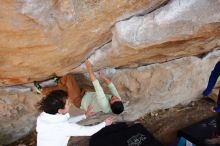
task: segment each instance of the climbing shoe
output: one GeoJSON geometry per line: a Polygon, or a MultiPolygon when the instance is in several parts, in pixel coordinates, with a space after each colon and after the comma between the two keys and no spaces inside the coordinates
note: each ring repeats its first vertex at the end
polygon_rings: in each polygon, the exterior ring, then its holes
{"type": "Polygon", "coordinates": [[[56,84],[58,84],[60,77],[56,76],[55,77],[54,75],[53,80],[56,84]]]}
{"type": "Polygon", "coordinates": [[[43,94],[41,92],[42,88],[40,84],[36,81],[34,81],[35,92],[38,94],[43,94]]]}

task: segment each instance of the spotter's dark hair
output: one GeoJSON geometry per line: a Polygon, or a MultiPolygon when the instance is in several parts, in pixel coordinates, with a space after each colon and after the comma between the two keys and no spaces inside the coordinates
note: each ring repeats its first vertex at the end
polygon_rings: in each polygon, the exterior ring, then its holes
{"type": "Polygon", "coordinates": [[[66,92],[62,90],[54,90],[45,97],[42,98],[38,104],[37,103],[38,109],[39,111],[43,111],[49,114],[54,114],[58,113],[59,108],[60,109],[64,109],[65,107],[66,101],[68,96],[67,92],[66,92]]]}

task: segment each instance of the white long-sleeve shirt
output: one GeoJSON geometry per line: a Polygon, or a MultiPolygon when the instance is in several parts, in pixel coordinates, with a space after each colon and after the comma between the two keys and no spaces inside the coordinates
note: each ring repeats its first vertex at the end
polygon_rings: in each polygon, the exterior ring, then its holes
{"type": "Polygon", "coordinates": [[[37,146],[67,146],[70,136],[90,136],[97,132],[106,126],[105,122],[103,122],[94,126],[82,126],[75,123],[78,122],[84,119],[86,119],[86,115],[82,115],[75,117],[70,118],[70,117],[69,113],[65,114],[66,115],[58,114],[54,115],[45,113],[46,112],[43,112],[38,116],[37,121],[37,125],[36,129],[37,133],[37,146]]]}

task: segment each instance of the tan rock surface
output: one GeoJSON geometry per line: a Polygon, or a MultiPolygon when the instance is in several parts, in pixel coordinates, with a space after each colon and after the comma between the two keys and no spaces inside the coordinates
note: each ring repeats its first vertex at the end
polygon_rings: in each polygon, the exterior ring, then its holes
{"type": "Polygon", "coordinates": [[[0,69],[0,85],[16,84],[25,83],[35,80],[45,79],[55,73],[61,75],[68,73],[71,69],[75,67],[97,48],[101,46],[110,40],[112,35],[110,29],[118,21],[136,14],[146,13],[156,8],[168,0],[156,0],[152,1],[148,0],[134,0],[130,1],[124,0],[115,0],[111,1],[107,0],[44,0],[2,0],[0,6],[0,60],[1,64],[0,69]]]}
{"type": "MultiPolygon", "coordinates": [[[[170,60],[186,56],[196,55],[200,55],[208,52],[219,46],[219,40],[220,31],[219,27],[220,17],[219,1],[215,0],[211,1],[207,0],[195,0],[188,2],[181,0],[170,1],[164,6],[157,8],[168,1],[164,0],[150,1],[121,1],[115,0],[110,3],[106,0],[101,1],[83,0],[82,1],[70,0],[61,1],[57,0],[50,0],[46,1],[38,0],[15,0],[11,1],[6,0],[1,1],[0,12],[0,60],[1,64],[0,69],[0,86],[15,84],[26,83],[35,80],[43,80],[55,74],[62,75],[69,72],[91,55],[91,59],[96,64],[96,68],[99,69],[104,67],[137,66],[170,60]],[[145,14],[142,16],[134,16],[138,14],[145,14]],[[113,38],[111,32],[111,27],[113,32],[113,38]],[[123,19],[130,18],[127,20],[123,19]]],[[[77,68],[74,72],[80,72],[77,68]]]]}
{"type": "Polygon", "coordinates": [[[216,0],[211,1],[209,0],[194,0],[190,1],[180,0],[173,0],[164,6],[150,13],[143,16],[137,16],[117,23],[113,30],[112,42],[111,42],[95,52],[90,58],[97,68],[107,67],[105,66],[114,67],[132,67],[155,63],[162,62],[186,56],[198,55],[202,55],[220,46],[220,1],[216,0]]]}
{"type": "Polygon", "coordinates": [[[8,144],[22,137],[23,137],[29,133],[34,130],[36,123],[36,118],[37,114],[35,106],[40,97],[33,94],[34,93],[27,92],[23,93],[9,92],[0,91],[0,141],[0,145],[3,144],[8,144]]]}

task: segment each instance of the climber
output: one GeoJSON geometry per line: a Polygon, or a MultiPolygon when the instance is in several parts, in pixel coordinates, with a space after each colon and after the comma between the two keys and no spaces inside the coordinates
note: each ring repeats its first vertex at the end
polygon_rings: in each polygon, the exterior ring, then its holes
{"type": "MultiPolygon", "coordinates": [[[[215,66],[213,70],[210,75],[207,87],[203,92],[204,97],[205,96],[208,96],[211,92],[215,85],[220,74],[220,60],[215,66]]],[[[217,102],[217,107],[211,107],[211,109],[213,112],[217,112],[216,125],[216,132],[215,134],[216,136],[212,138],[207,140],[208,143],[213,143],[213,141],[217,142],[216,141],[220,144],[220,89],[219,92],[217,102]]]]}
{"type": "Polygon", "coordinates": [[[71,105],[69,101],[67,92],[66,92],[62,90],[54,90],[45,97],[41,99],[41,100],[38,104],[38,109],[43,112],[38,116],[37,121],[36,132],[37,130],[37,146],[67,146],[68,141],[71,135],[72,136],[90,136],[97,132],[106,126],[111,125],[113,121],[113,119],[112,118],[108,118],[103,122],[99,124],[92,126],[83,126],[76,124],[78,122],[89,117],[93,114],[92,112],[92,108],[90,105],[89,107],[85,113],[85,114],[78,116],[70,118],[69,111],[69,109],[71,105]]]}
{"type": "Polygon", "coordinates": [[[122,104],[121,98],[117,91],[117,90],[112,82],[101,72],[100,74],[100,78],[107,84],[109,89],[110,89],[112,95],[106,94],[104,94],[104,92],[99,82],[96,78],[94,73],[92,70],[92,66],[90,62],[88,61],[87,60],[85,64],[91,80],[95,89],[95,92],[85,91],[81,89],[80,89],[73,76],[71,75],[66,75],[60,78],[57,86],[49,87],[42,88],[39,83],[35,82],[34,81],[35,86],[42,94],[46,95],[52,91],[55,90],[60,89],[68,92],[69,97],[71,102],[77,107],[85,110],[86,111],[89,105],[93,105],[93,112],[97,112],[102,111],[105,113],[109,113],[113,112],[115,114],[120,114],[124,109],[123,102],[122,104]]]}

